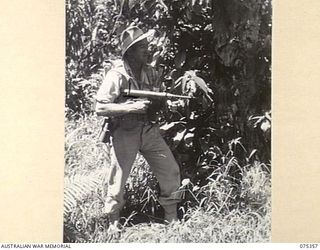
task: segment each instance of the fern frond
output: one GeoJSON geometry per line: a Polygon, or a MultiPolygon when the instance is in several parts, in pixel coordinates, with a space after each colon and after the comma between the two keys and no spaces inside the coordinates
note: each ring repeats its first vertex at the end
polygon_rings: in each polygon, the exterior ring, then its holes
{"type": "Polygon", "coordinates": [[[93,193],[103,186],[106,174],[107,174],[105,169],[100,169],[89,173],[85,172],[79,173],[74,173],[71,175],[65,177],[64,200],[64,215],[66,218],[71,211],[77,206],[77,204],[83,201],[93,193]]]}

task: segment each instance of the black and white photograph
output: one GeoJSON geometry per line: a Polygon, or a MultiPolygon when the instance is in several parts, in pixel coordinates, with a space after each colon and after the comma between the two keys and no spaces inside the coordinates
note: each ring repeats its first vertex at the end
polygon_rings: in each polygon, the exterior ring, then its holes
{"type": "Polygon", "coordinates": [[[267,243],[271,241],[271,159],[271,82],[272,0],[65,0],[65,119],[63,243],[267,243]]]}

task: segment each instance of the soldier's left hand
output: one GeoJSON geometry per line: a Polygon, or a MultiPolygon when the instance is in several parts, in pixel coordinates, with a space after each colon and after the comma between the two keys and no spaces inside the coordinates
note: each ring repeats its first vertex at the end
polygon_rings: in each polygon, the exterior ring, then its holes
{"type": "Polygon", "coordinates": [[[179,107],[183,107],[184,106],[184,102],[181,100],[174,101],[168,100],[167,99],[167,103],[168,109],[172,112],[177,112],[179,107]]]}

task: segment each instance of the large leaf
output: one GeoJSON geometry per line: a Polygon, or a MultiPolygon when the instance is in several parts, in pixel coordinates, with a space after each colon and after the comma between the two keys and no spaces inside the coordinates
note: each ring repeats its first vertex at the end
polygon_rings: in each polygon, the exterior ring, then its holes
{"type": "Polygon", "coordinates": [[[186,128],[185,130],[178,132],[176,134],[173,139],[173,140],[175,143],[179,143],[183,138],[186,132],[186,128]]]}
{"type": "Polygon", "coordinates": [[[197,76],[194,76],[193,79],[197,85],[199,87],[200,87],[203,92],[207,95],[209,94],[207,93],[212,93],[212,91],[207,85],[203,79],[197,76]]]}
{"type": "Polygon", "coordinates": [[[163,124],[160,128],[160,130],[165,131],[167,131],[179,125],[184,124],[185,124],[185,122],[179,121],[175,122],[171,122],[163,124]]]}

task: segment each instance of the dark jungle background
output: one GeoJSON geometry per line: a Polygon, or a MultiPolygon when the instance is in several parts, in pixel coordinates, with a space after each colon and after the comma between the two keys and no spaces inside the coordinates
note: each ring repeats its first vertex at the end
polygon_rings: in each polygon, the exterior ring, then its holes
{"type": "Polygon", "coordinates": [[[271,52],[272,8],[270,0],[182,0],[176,1],[152,0],[66,0],[66,36],[65,157],[64,242],[270,242],[271,190],[271,52]],[[142,157],[138,156],[126,186],[127,203],[122,213],[123,226],[119,232],[110,232],[107,221],[102,215],[106,187],[104,178],[108,172],[109,158],[109,145],[96,141],[104,118],[97,117],[93,111],[94,96],[101,83],[106,72],[120,59],[119,36],[128,25],[137,25],[145,31],[152,29],[154,34],[150,44],[152,55],[149,62],[163,72],[163,80],[168,92],[195,96],[191,101],[185,101],[176,114],[166,110],[162,111],[161,130],[181,167],[182,177],[181,191],[185,194],[179,208],[180,222],[164,225],[161,221],[162,210],[157,200],[158,185],[147,164],[142,157]]]}

